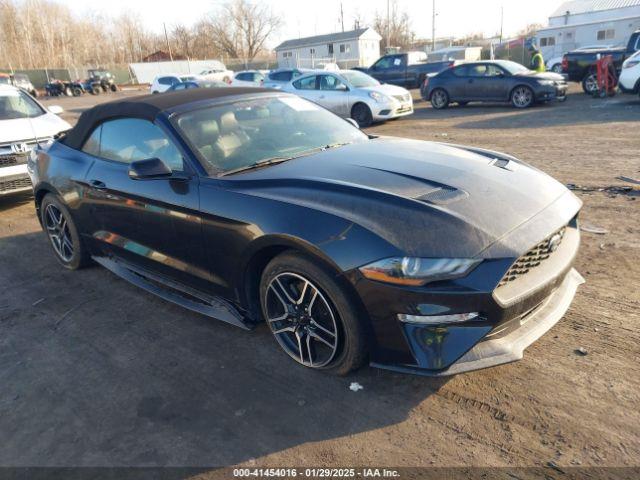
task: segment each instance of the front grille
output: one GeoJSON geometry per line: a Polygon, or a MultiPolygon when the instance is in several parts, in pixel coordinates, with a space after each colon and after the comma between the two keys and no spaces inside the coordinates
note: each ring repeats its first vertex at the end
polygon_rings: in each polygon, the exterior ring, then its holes
{"type": "Polygon", "coordinates": [[[28,155],[24,154],[11,154],[5,155],[0,156],[0,167],[4,167],[27,163],[28,155]]]}
{"type": "Polygon", "coordinates": [[[411,95],[409,94],[406,94],[402,95],[394,95],[393,97],[400,102],[405,103],[405,102],[409,102],[411,99],[411,95]]]}
{"type": "Polygon", "coordinates": [[[0,181],[0,193],[2,193],[25,188],[31,187],[31,182],[29,178],[22,178],[13,180],[5,181],[0,181]]]}
{"type": "Polygon", "coordinates": [[[503,277],[497,288],[500,288],[508,283],[516,280],[526,274],[531,270],[539,266],[552,255],[554,250],[550,250],[550,240],[557,235],[561,237],[554,247],[558,248],[565,235],[566,227],[563,228],[541,241],[528,252],[517,260],[509,269],[503,277]]]}

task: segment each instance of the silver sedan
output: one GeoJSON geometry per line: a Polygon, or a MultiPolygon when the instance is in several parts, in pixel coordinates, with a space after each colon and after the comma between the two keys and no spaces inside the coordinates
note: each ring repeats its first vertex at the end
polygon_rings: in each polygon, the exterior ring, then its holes
{"type": "Polygon", "coordinates": [[[282,90],[293,93],[318,104],[344,118],[352,118],[362,127],[366,127],[376,122],[413,114],[413,102],[410,92],[402,87],[386,84],[382,84],[365,73],[353,70],[342,71],[320,71],[308,72],[285,85],[282,90]]]}

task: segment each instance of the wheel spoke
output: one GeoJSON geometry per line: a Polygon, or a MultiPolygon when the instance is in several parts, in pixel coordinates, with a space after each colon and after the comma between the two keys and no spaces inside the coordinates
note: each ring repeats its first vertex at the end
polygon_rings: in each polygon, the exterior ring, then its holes
{"type": "Polygon", "coordinates": [[[315,340],[317,340],[324,344],[333,349],[334,345],[325,339],[316,332],[311,330],[310,329],[308,333],[310,337],[311,337],[315,340]]]}
{"type": "Polygon", "coordinates": [[[298,305],[304,304],[303,303],[303,301],[306,293],[309,286],[309,282],[308,281],[304,281],[304,285],[298,299],[295,303],[298,305]]]}
{"type": "Polygon", "coordinates": [[[307,334],[306,338],[306,342],[307,350],[309,357],[310,366],[313,366],[313,358],[311,350],[311,343],[310,345],[311,340],[311,336],[307,334]]]}
{"type": "Polygon", "coordinates": [[[288,332],[295,333],[295,327],[291,326],[287,326],[280,329],[276,330],[273,331],[274,334],[280,334],[288,332]]]}
{"type": "Polygon", "coordinates": [[[300,362],[304,364],[303,352],[301,340],[302,336],[299,330],[298,329],[295,333],[295,334],[297,341],[299,351],[300,361],[300,362]]]}
{"type": "Polygon", "coordinates": [[[314,320],[310,320],[312,321],[310,322],[313,326],[327,334],[334,338],[335,338],[336,334],[332,332],[327,329],[314,320]]]}

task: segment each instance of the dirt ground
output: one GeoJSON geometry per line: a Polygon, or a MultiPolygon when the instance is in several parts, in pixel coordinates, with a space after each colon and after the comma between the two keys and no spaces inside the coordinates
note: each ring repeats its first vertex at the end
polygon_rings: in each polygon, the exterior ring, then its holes
{"type": "MultiPolygon", "coordinates": [[[[519,111],[500,105],[472,105],[437,111],[418,101],[415,116],[372,127],[374,133],[479,146],[511,153],[563,181],[595,190],[576,192],[584,203],[582,222],[608,230],[604,235],[584,232],[577,268],[586,279],[564,320],[528,349],[521,362],[442,380],[389,373],[366,367],[347,378],[336,378],[301,368],[280,352],[265,326],[249,333],[184,310],[141,291],[100,268],[68,273],[58,266],[40,230],[29,195],[0,199],[0,465],[6,466],[209,466],[230,465],[269,466],[546,466],[640,466],[640,197],[638,191],[620,194],[597,190],[612,186],[633,186],[615,177],[640,177],[640,99],[626,95],[602,101],[585,97],[574,86],[567,102],[519,111]],[[353,393],[349,383],[358,381],[365,389],[353,393]],[[588,355],[575,352],[582,346],[588,355]]],[[[64,106],[66,118],[72,120],[96,98],[46,100],[64,106]]]]}

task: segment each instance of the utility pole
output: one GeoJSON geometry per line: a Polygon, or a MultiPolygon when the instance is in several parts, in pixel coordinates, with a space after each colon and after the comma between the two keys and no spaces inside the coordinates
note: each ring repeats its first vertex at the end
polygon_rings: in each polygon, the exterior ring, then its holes
{"type": "Polygon", "coordinates": [[[503,38],[503,33],[504,15],[504,6],[501,6],[501,16],[500,35],[500,44],[502,44],[503,38]]]}
{"type": "Polygon", "coordinates": [[[435,34],[435,30],[436,10],[436,0],[433,0],[432,7],[432,51],[435,51],[436,39],[435,34]]]}
{"type": "Polygon", "coordinates": [[[343,8],[343,4],[341,1],[340,6],[340,13],[341,21],[342,31],[344,34],[344,15],[343,8]]]}
{"type": "Polygon", "coordinates": [[[169,55],[170,57],[170,61],[173,61],[173,58],[171,49],[170,44],[168,38],[166,27],[166,23],[163,22],[163,24],[165,39],[168,50],[169,55]]]}
{"type": "Polygon", "coordinates": [[[391,26],[390,21],[390,0],[387,0],[387,33],[386,50],[388,50],[384,52],[385,54],[389,51],[390,45],[390,30],[391,26]]]}

